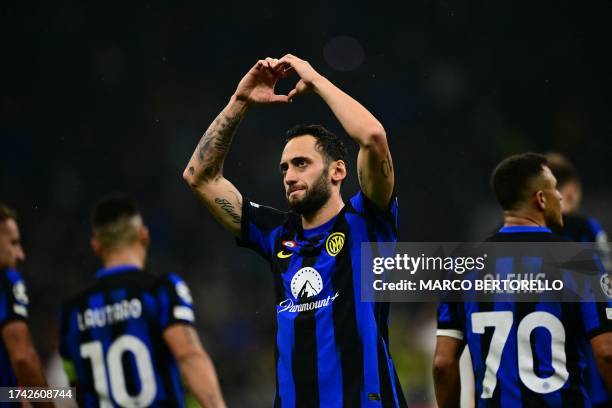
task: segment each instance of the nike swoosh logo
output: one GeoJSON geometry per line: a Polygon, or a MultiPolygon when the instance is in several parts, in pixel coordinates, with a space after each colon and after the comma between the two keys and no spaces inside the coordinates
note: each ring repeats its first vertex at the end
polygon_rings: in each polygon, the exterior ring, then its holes
{"type": "Polygon", "coordinates": [[[293,254],[293,252],[285,253],[282,250],[277,253],[277,257],[282,259],[291,257],[293,254]]]}

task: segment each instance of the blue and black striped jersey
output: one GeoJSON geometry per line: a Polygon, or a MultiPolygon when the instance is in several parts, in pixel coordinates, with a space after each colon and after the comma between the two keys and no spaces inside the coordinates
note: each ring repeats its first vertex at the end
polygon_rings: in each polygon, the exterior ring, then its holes
{"type": "MultiPolygon", "coordinates": [[[[512,302],[479,302],[443,303],[438,308],[438,335],[454,337],[464,341],[470,350],[475,380],[475,399],[477,407],[591,407],[583,377],[587,366],[587,353],[590,348],[589,339],[603,332],[612,331],[612,303],[573,303],[551,302],[528,303],[512,302]]],[[[566,240],[552,234],[549,229],[538,227],[503,227],[499,233],[487,240],[493,242],[557,242],[566,240]]],[[[512,272],[513,259],[496,259],[496,273],[504,276],[512,272]]],[[[544,260],[536,261],[531,255],[529,261],[535,264],[543,264],[544,260]]],[[[522,260],[515,263],[520,264],[527,260],[522,260]]]]}
{"type": "MultiPolygon", "coordinates": [[[[572,241],[581,242],[595,242],[598,246],[606,264],[609,265],[610,250],[606,233],[597,220],[579,215],[571,214],[573,215],[564,215],[564,227],[555,232],[563,236],[572,241]]],[[[612,393],[607,390],[602,380],[599,372],[591,349],[587,349],[587,369],[585,375],[585,380],[587,385],[587,389],[592,402],[595,407],[608,407],[612,406],[612,393]]]]}
{"type": "MultiPolygon", "coordinates": [[[[26,290],[25,284],[19,272],[13,269],[0,270],[0,329],[10,322],[19,320],[24,321],[28,318],[28,309],[29,301],[26,290]]],[[[17,386],[17,381],[5,346],[3,342],[0,351],[0,386],[17,386]]]]}
{"type": "Polygon", "coordinates": [[[79,392],[83,395],[85,407],[105,407],[184,406],[184,398],[178,366],[162,336],[163,330],[176,323],[191,325],[195,322],[191,295],[185,282],[173,273],[158,277],[130,265],[125,265],[100,270],[96,274],[96,283],[64,304],[62,308],[60,332],[60,349],[66,372],[71,382],[77,382],[79,392]]]}
{"type": "Polygon", "coordinates": [[[583,216],[575,214],[570,215],[566,214],[563,218],[564,225],[562,229],[556,230],[554,232],[565,237],[571,241],[582,242],[600,242],[607,243],[607,234],[598,221],[593,218],[583,216]]]}
{"type": "MultiPolygon", "coordinates": [[[[316,228],[303,230],[298,214],[283,212],[244,200],[242,214],[242,236],[238,244],[255,250],[269,262],[274,277],[276,301],[276,407],[397,407],[406,405],[389,351],[387,320],[390,305],[381,303],[361,302],[360,280],[361,242],[393,242],[397,240],[397,201],[393,199],[387,211],[379,211],[361,192],[350,199],[340,213],[328,222],[316,228]]],[[[366,256],[371,256],[377,249],[375,245],[366,256]]]]}

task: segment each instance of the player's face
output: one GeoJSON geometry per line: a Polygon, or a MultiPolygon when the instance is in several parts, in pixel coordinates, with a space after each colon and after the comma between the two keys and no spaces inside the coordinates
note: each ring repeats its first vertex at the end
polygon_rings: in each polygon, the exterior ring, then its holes
{"type": "Polygon", "coordinates": [[[331,182],[327,164],[323,157],[315,148],[316,140],[313,136],[307,135],[291,139],[286,145],[281,157],[280,168],[284,183],[287,199],[291,208],[299,214],[313,214],[326,203],[331,195],[331,182]]]}
{"type": "Polygon", "coordinates": [[[564,184],[559,190],[563,198],[562,203],[562,210],[563,214],[571,214],[577,211],[581,201],[581,188],[580,183],[573,181],[569,181],[564,184]]]}
{"type": "Polygon", "coordinates": [[[25,260],[25,254],[21,245],[19,229],[14,219],[8,219],[0,223],[0,268],[15,268],[18,262],[25,260]]]}
{"type": "Polygon", "coordinates": [[[563,227],[562,210],[561,202],[563,197],[557,188],[557,180],[547,166],[544,166],[543,176],[542,191],[546,200],[546,205],[544,209],[544,216],[548,226],[559,227],[563,227]]]}

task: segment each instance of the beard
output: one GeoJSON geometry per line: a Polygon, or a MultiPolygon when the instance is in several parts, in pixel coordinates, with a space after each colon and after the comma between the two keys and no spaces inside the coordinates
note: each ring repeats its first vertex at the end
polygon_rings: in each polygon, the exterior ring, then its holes
{"type": "Polygon", "coordinates": [[[564,225],[563,218],[560,212],[561,211],[550,214],[546,214],[545,217],[545,221],[548,227],[560,229],[562,229],[564,225]]]}
{"type": "Polygon", "coordinates": [[[320,209],[330,198],[331,194],[330,184],[328,180],[328,172],[326,168],[322,173],[320,177],[316,180],[312,187],[307,189],[301,199],[289,201],[290,208],[295,212],[301,215],[309,215],[314,213],[320,209]]]}

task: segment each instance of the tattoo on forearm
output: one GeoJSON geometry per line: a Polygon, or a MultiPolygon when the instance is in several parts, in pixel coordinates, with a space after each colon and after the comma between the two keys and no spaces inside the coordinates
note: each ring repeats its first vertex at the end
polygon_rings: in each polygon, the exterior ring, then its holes
{"type": "Polygon", "coordinates": [[[222,112],[213,122],[209,127],[199,142],[196,151],[197,164],[201,171],[198,172],[204,180],[208,180],[219,177],[225,157],[230,147],[233,136],[242,118],[239,116],[228,117],[222,112]]]}
{"type": "Polygon", "coordinates": [[[241,223],[241,216],[237,213],[235,208],[233,204],[227,200],[222,198],[215,198],[214,202],[232,218],[232,222],[239,224],[241,223]]]}
{"type": "Polygon", "coordinates": [[[382,160],[381,165],[381,172],[383,176],[383,177],[388,178],[393,171],[393,167],[390,155],[388,153],[386,159],[382,160]]]}

